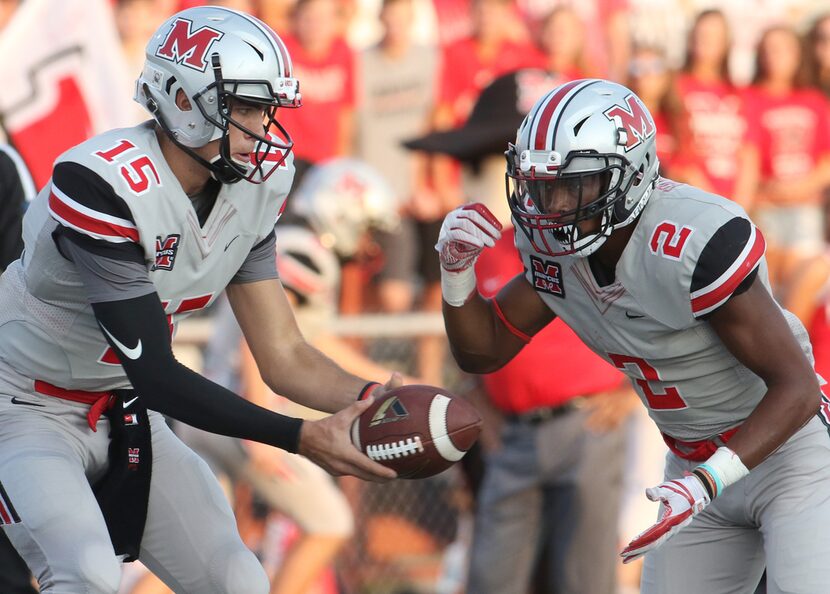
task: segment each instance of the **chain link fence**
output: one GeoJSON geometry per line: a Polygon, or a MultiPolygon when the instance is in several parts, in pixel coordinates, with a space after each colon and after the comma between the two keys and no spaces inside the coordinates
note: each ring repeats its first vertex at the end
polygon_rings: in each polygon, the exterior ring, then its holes
{"type": "MultiPolygon", "coordinates": [[[[343,477],[338,480],[355,514],[355,532],[353,538],[338,556],[333,572],[312,590],[316,594],[461,594],[466,570],[466,554],[471,532],[471,497],[461,466],[457,465],[430,479],[394,481],[383,485],[364,482],[352,477],[343,477]]],[[[419,340],[424,337],[445,337],[440,313],[430,314],[370,315],[339,318],[332,324],[331,331],[361,348],[369,357],[387,367],[417,376],[419,340]]],[[[261,508],[258,515],[264,524],[259,549],[266,568],[278,566],[287,543],[291,541],[297,529],[285,518],[261,508]]],[[[201,351],[213,328],[209,317],[183,322],[176,335],[176,356],[197,370],[201,363],[201,351]]],[[[443,386],[455,393],[463,392],[466,380],[447,351],[443,360],[443,386]]],[[[256,512],[258,503],[253,500],[251,508],[256,512]]]]}

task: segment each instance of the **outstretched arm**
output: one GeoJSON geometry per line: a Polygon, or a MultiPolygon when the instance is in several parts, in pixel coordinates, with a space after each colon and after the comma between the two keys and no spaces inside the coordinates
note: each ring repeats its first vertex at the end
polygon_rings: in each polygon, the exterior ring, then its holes
{"type": "Polygon", "coordinates": [[[477,292],[474,264],[484,247],[492,247],[500,237],[501,226],[493,214],[482,204],[468,204],[449,213],[444,220],[436,247],[441,264],[442,306],[447,334],[454,357],[462,370],[473,373],[489,373],[501,367],[514,357],[529,340],[556,317],[521,274],[512,279],[494,299],[485,299],[477,292]]]}

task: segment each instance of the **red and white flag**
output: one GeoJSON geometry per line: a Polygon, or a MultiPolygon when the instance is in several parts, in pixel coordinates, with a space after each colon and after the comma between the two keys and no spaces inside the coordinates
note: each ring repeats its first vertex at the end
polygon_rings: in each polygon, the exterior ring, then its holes
{"type": "Polygon", "coordinates": [[[107,0],[25,0],[0,36],[0,89],[0,122],[9,141],[18,151],[28,166],[39,189],[48,181],[55,158],[69,148],[95,134],[111,128],[129,125],[133,122],[131,98],[133,73],[128,73],[114,22],[111,3],[107,0]]]}

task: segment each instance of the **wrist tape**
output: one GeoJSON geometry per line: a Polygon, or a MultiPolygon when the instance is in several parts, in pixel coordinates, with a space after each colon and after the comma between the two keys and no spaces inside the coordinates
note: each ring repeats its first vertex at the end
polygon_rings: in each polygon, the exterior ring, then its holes
{"type": "Polygon", "coordinates": [[[474,266],[470,266],[463,270],[456,272],[449,271],[441,267],[441,281],[442,295],[445,302],[454,307],[460,307],[466,303],[470,296],[476,289],[476,279],[474,266]]]}
{"type": "Polygon", "coordinates": [[[703,482],[707,490],[714,489],[710,495],[712,500],[719,495],[729,486],[747,475],[749,471],[740,459],[737,454],[727,447],[723,446],[718,448],[714,454],[705,462],[694,469],[693,474],[697,475],[703,482]]]}

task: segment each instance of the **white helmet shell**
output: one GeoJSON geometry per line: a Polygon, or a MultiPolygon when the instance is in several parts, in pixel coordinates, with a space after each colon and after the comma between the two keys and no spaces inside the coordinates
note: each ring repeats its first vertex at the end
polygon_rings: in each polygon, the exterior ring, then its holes
{"type": "Polygon", "coordinates": [[[630,224],[640,213],[648,200],[658,175],[659,162],[656,156],[654,121],[648,110],[634,93],[622,85],[604,80],[588,79],[569,82],[554,89],[538,100],[519,127],[515,144],[507,150],[508,176],[514,180],[514,190],[507,195],[514,219],[539,252],[554,256],[570,254],[586,256],[598,249],[614,229],[630,224]],[[547,212],[531,194],[534,186],[566,179],[586,178],[592,175],[601,177],[602,183],[597,199],[583,204],[565,217],[558,213],[547,212]],[[599,217],[598,231],[580,235],[577,222],[599,217]]]}
{"type": "Polygon", "coordinates": [[[349,158],[340,158],[324,162],[311,169],[301,182],[291,199],[292,210],[307,220],[324,245],[344,258],[352,257],[357,251],[361,238],[366,231],[373,229],[390,232],[395,230],[400,223],[398,198],[389,184],[381,174],[364,162],[349,158]]]}
{"type": "Polygon", "coordinates": [[[298,82],[293,77],[291,60],[283,42],[269,27],[257,19],[243,13],[216,6],[205,6],[187,9],[172,16],[162,24],[147,44],[145,66],[136,83],[135,100],[150,111],[156,120],[160,120],[180,144],[189,147],[200,147],[222,136],[224,130],[215,123],[222,122],[220,88],[240,97],[248,97],[271,103],[277,100],[281,106],[295,106],[299,100],[298,82]],[[181,89],[194,108],[184,111],[177,106],[176,98],[181,89]],[[221,82],[217,85],[217,75],[221,71],[221,82]]]}

